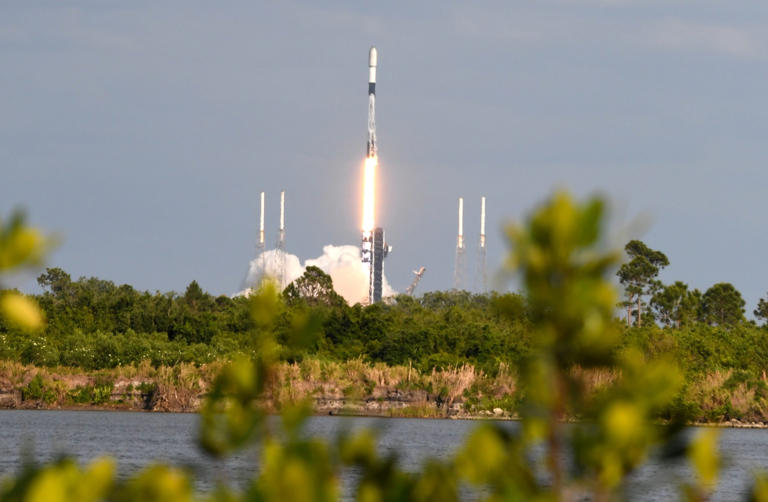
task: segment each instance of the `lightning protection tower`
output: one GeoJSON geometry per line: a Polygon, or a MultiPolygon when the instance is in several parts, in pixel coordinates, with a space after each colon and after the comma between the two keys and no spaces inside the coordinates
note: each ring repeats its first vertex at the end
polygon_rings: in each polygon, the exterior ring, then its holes
{"type": "Polygon", "coordinates": [[[479,280],[482,294],[487,292],[487,279],[486,262],[487,258],[486,253],[486,197],[482,195],[481,200],[480,236],[479,243],[479,280]]]}
{"type": "Polygon", "coordinates": [[[285,220],[285,191],[281,191],[280,202],[280,211],[279,230],[277,246],[278,256],[278,278],[281,289],[285,288],[287,286],[286,281],[286,243],[285,220]]]}
{"type": "Polygon", "coordinates": [[[458,232],[455,259],[454,282],[454,289],[459,290],[464,288],[465,251],[463,228],[463,197],[458,198],[458,232]]]}
{"type": "MultiPolygon", "coordinates": [[[[256,247],[256,255],[260,262],[262,278],[255,279],[260,282],[263,278],[265,271],[265,258],[264,254],[266,250],[265,243],[265,192],[261,191],[260,194],[259,230],[258,240],[256,247]]],[[[251,285],[251,287],[258,287],[258,282],[251,285]]]]}
{"type": "Polygon", "coordinates": [[[265,192],[262,191],[260,194],[260,207],[259,220],[260,224],[259,229],[259,237],[257,247],[257,253],[262,254],[265,250],[265,192]]]}

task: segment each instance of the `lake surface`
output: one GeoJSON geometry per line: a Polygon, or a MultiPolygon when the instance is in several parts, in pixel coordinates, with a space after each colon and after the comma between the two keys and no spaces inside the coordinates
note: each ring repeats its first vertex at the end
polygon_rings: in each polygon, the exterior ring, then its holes
{"type": "MultiPolygon", "coordinates": [[[[258,455],[254,448],[220,461],[204,456],[196,446],[198,417],[194,414],[74,411],[0,410],[0,476],[14,474],[25,451],[33,453],[36,460],[46,461],[66,452],[83,463],[101,455],[109,455],[117,460],[121,475],[129,475],[154,460],[187,467],[195,473],[200,490],[210,489],[217,480],[240,486],[253,476],[258,455]]],[[[477,423],[472,421],[417,419],[381,419],[358,417],[311,417],[306,431],[311,435],[331,439],[344,429],[376,428],[380,430],[379,448],[382,454],[393,451],[400,452],[403,469],[416,470],[426,458],[449,458],[477,423]]],[[[713,500],[732,501],[742,498],[749,485],[752,473],[759,470],[768,471],[768,429],[722,429],[720,444],[725,463],[718,490],[713,500]]],[[[678,485],[691,474],[683,463],[663,463],[652,460],[631,478],[627,496],[630,500],[663,501],[680,499],[678,485]]],[[[343,480],[349,486],[354,480],[353,473],[346,473],[343,480]]],[[[517,428],[515,422],[502,422],[502,427],[517,428]]]]}

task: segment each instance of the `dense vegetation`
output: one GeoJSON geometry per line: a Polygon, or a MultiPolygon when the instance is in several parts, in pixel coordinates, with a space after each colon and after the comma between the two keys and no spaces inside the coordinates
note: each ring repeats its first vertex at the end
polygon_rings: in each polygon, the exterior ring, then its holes
{"type": "MultiPolygon", "coordinates": [[[[0,323],[0,357],[43,366],[65,365],[92,369],[107,368],[149,360],[157,366],[184,362],[204,363],[247,350],[246,342],[257,329],[249,313],[249,301],[245,298],[214,297],[203,292],[195,281],[190,284],[183,295],[140,292],[131,287],[93,278],[83,278],[74,281],[61,269],[48,269],[38,280],[46,292],[36,297],[48,321],[45,331],[33,335],[0,323]]],[[[394,364],[411,363],[425,369],[469,362],[488,368],[497,367],[499,361],[516,361],[526,350],[526,318],[521,295],[472,295],[466,292],[429,293],[417,299],[401,295],[392,305],[348,306],[330,288],[327,296],[302,296],[292,284],[284,294],[286,302],[274,331],[277,340],[285,346],[291,326],[310,321],[321,328],[301,353],[285,350],[284,357],[291,360],[309,353],[341,361],[357,357],[394,364]],[[498,305],[518,305],[519,317],[513,322],[501,319],[497,311],[498,305]]],[[[320,280],[331,281],[328,276],[319,271],[320,280]]]]}
{"type": "MultiPolygon", "coordinates": [[[[388,304],[348,306],[333,290],[330,277],[312,266],[305,275],[283,291],[284,302],[272,334],[283,347],[282,358],[292,362],[308,355],[341,362],[355,358],[395,365],[412,365],[424,372],[468,363],[493,375],[501,362],[514,366],[527,356],[531,343],[531,312],[525,296],[516,293],[477,295],[463,291],[429,292],[418,298],[401,295],[388,304]],[[289,334],[294,325],[310,323],[319,328],[301,350],[289,349],[289,334]]],[[[202,364],[249,351],[247,342],[259,329],[250,315],[248,298],[209,295],[194,280],[183,294],[139,292],[130,286],[93,278],[73,279],[59,268],[48,269],[37,279],[45,293],[36,296],[48,322],[43,331],[31,334],[0,320],[0,358],[40,366],[69,366],[92,370],[151,361],[156,366],[188,362],[202,364]]],[[[756,378],[768,367],[768,330],[744,319],[743,299],[731,284],[717,284],[702,294],[679,281],[667,286],[656,281],[653,267],[638,266],[637,240],[627,246],[632,259],[618,270],[623,283],[631,275],[626,268],[641,270],[627,286],[627,322],[615,318],[624,345],[637,345],[649,356],[670,355],[687,371],[699,374],[728,369],[747,371],[756,378]]],[[[762,299],[756,315],[761,318],[765,303],[762,299]]],[[[659,254],[641,244],[647,252],[659,254]]]]}

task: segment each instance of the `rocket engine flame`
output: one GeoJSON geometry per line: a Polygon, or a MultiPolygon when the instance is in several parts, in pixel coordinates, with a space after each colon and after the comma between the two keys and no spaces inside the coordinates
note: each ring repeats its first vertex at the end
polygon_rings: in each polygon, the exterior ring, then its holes
{"type": "Polygon", "coordinates": [[[365,158],[363,181],[363,195],[362,232],[373,232],[375,225],[375,192],[376,172],[378,164],[377,156],[365,158]]]}

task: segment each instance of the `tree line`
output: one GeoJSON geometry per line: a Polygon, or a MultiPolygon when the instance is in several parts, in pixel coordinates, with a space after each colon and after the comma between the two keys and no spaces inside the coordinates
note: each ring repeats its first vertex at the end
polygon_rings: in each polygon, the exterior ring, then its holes
{"type": "MultiPolygon", "coordinates": [[[[390,302],[367,306],[349,305],[334,291],[331,277],[315,266],[283,290],[280,316],[271,333],[281,346],[283,359],[293,361],[310,354],[341,361],[357,358],[390,364],[410,364],[424,371],[470,363],[492,374],[502,363],[515,365],[527,357],[532,346],[530,299],[519,293],[474,294],[464,291],[431,291],[419,297],[399,295],[390,302]],[[317,327],[300,351],[289,348],[296,325],[317,327]]],[[[155,365],[172,365],[182,362],[204,363],[249,352],[248,341],[262,329],[254,322],[249,298],[210,295],[193,280],[182,294],[144,291],[93,277],[74,280],[61,268],[48,268],[37,279],[44,292],[34,296],[48,321],[43,331],[30,334],[0,320],[0,357],[43,366],[68,366],[97,369],[150,361],[155,365]]],[[[633,240],[625,248],[628,258],[616,273],[625,290],[623,321],[617,316],[614,322],[621,327],[626,343],[641,343],[650,354],[665,350],[698,371],[720,367],[758,370],[768,366],[768,347],[764,329],[744,318],[744,299],[730,283],[718,283],[702,293],[681,282],[662,284],[657,275],[669,262],[665,254],[633,240]]],[[[754,314],[760,319],[768,319],[768,303],[762,298],[754,314]]]]}
{"type": "MultiPolygon", "coordinates": [[[[619,305],[626,310],[626,324],[640,326],[658,321],[663,325],[677,328],[694,323],[702,323],[719,326],[732,326],[745,321],[745,302],[741,294],[731,283],[723,282],[715,284],[703,293],[697,289],[689,289],[688,285],[681,281],[665,285],[658,279],[658,275],[669,263],[667,256],[661,251],[652,249],[639,240],[631,240],[624,248],[629,260],[622,265],[616,274],[625,291],[625,300],[619,305]]],[[[756,319],[768,321],[768,300],[761,298],[754,312],[756,319]]]]}
{"type": "MultiPolygon", "coordinates": [[[[135,363],[148,359],[155,365],[170,365],[180,362],[203,363],[249,351],[248,340],[261,329],[254,323],[249,298],[214,296],[203,291],[193,280],[182,294],[139,291],[131,286],[91,277],[74,280],[61,268],[49,268],[37,279],[44,292],[34,296],[48,322],[42,332],[30,334],[0,320],[0,358],[47,366],[63,365],[95,369],[135,363]]],[[[401,295],[391,304],[349,306],[333,289],[330,277],[315,267],[309,267],[306,273],[285,289],[278,323],[272,329],[274,338],[288,348],[292,329],[299,324],[311,324],[319,328],[300,354],[285,348],[283,358],[290,360],[312,353],[339,360],[358,358],[395,364],[410,363],[428,368],[472,362],[492,368],[502,360],[516,360],[523,354],[527,336],[523,297],[515,293],[474,295],[464,291],[432,292],[416,298],[401,295]],[[520,318],[513,323],[500,319],[497,306],[519,304],[520,318]]]]}

